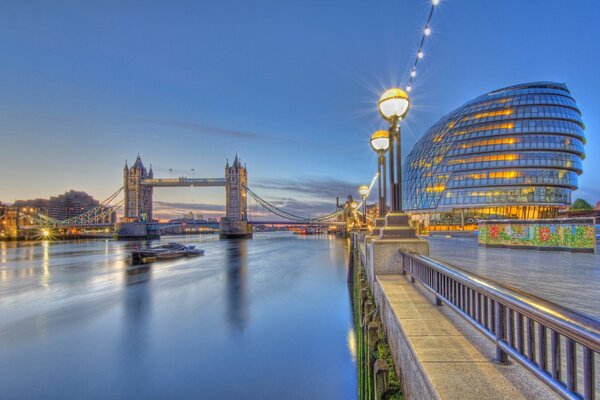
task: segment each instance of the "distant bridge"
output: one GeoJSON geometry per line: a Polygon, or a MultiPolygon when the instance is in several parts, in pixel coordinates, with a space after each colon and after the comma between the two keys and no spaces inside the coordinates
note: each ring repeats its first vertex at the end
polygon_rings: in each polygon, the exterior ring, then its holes
{"type": "MultiPolygon", "coordinates": [[[[91,232],[105,232],[109,228],[112,232],[115,227],[106,218],[124,206],[124,221],[133,224],[144,224],[147,231],[159,232],[168,228],[184,225],[183,221],[175,221],[167,223],[160,223],[152,220],[153,207],[152,200],[152,189],[160,187],[225,187],[225,217],[221,220],[236,226],[240,224],[262,225],[329,226],[344,227],[347,223],[348,215],[356,214],[356,210],[349,211],[344,207],[328,214],[312,217],[305,217],[285,210],[262,198],[248,187],[246,167],[242,165],[237,156],[231,166],[227,162],[225,170],[225,178],[191,178],[187,177],[169,178],[153,178],[152,168],[147,172],[139,156],[131,169],[125,164],[123,177],[124,185],[104,200],[96,207],[77,216],[66,220],[57,220],[38,213],[18,215],[18,230],[29,231],[55,229],[70,230],[87,230],[91,232]],[[250,218],[248,211],[248,199],[254,200],[263,212],[260,217],[250,218]]],[[[220,223],[213,221],[190,221],[189,226],[204,226],[218,228],[220,223]]]]}

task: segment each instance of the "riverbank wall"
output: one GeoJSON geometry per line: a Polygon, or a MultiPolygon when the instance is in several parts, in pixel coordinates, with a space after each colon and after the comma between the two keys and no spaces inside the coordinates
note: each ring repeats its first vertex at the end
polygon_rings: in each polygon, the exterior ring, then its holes
{"type": "Polygon", "coordinates": [[[379,399],[398,400],[403,399],[401,384],[393,362],[387,339],[380,318],[379,312],[370,290],[364,268],[360,261],[358,248],[354,246],[351,251],[349,274],[349,285],[351,290],[356,340],[356,350],[358,377],[358,400],[365,400],[379,399]]]}

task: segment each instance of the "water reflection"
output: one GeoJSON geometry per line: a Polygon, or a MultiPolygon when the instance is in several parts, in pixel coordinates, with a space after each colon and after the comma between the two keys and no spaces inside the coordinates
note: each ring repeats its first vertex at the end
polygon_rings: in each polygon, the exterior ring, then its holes
{"type": "Polygon", "coordinates": [[[123,353],[131,357],[130,362],[136,362],[144,353],[146,349],[148,341],[148,321],[152,310],[150,285],[151,273],[151,267],[147,265],[127,268],[125,272],[124,311],[124,318],[123,353]]]}
{"type": "Polygon", "coordinates": [[[305,240],[287,233],[258,234],[251,240],[219,240],[212,238],[169,237],[163,241],[184,241],[206,250],[204,257],[164,261],[130,268],[128,254],[131,247],[147,245],[141,242],[93,241],[22,244],[8,243],[0,254],[8,261],[0,266],[0,398],[99,399],[199,398],[204,399],[249,399],[284,398],[291,400],[321,398],[346,400],[356,398],[355,341],[345,275],[345,247],[343,242],[317,238],[305,240]],[[46,278],[47,286],[40,284],[46,278]]]}
{"type": "Polygon", "coordinates": [[[226,249],[226,274],[227,280],[226,284],[227,296],[227,306],[228,316],[233,332],[238,334],[243,333],[249,321],[248,303],[247,296],[247,265],[248,261],[247,256],[247,240],[243,239],[233,240],[228,241],[226,249]]]}
{"type": "Polygon", "coordinates": [[[42,250],[43,254],[42,261],[42,265],[43,273],[41,277],[41,282],[42,286],[47,287],[48,287],[50,277],[49,264],[49,243],[48,241],[44,241],[43,243],[42,241],[42,250]]]}

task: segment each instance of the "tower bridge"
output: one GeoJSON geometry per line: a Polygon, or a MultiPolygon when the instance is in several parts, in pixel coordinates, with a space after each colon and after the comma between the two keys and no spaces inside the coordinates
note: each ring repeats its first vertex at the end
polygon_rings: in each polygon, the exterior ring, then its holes
{"type": "MultiPolygon", "coordinates": [[[[58,230],[62,234],[82,236],[112,233],[117,237],[126,238],[159,236],[162,231],[173,227],[174,222],[160,223],[153,218],[153,196],[155,188],[186,187],[225,187],[225,216],[218,222],[220,237],[252,237],[252,225],[261,224],[271,225],[338,226],[345,229],[348,223],[355,224],[358,219],[356,210],[347,205],[337,208],[334,212],[316,217],[306,217],[289,212],[263,199],[249,188],[247,168],[236,154],[232,164],[226,162],[223,178],[191,178],[187,177],[169,178],[155,178],[152,168],[146,169],[139,154],[131,167],[126,161],[123,170],[123,185],[95,208],[75,217],[60,221],[34,211],[16,213],[14,220],[14,233],[9,236],[31,238],[46,237],[49,231],[58,230]],[[106,223],[106,215],[115,212],[123,207],[123,218],[113,226],[106,223]],[[260,216],[249,217],[248,208],[249,197],[261,209],[260,216]]],[[[216,221],[209,224],[215,225],[216,221]]]]}

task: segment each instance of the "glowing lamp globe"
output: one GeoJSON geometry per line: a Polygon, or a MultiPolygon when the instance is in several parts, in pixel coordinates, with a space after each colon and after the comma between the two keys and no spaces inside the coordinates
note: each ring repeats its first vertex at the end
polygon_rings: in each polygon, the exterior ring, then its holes
{"type": "Polygon", "coordinates": [[[368,195],[369,191],[369,187],[366,185],[361,185],[358,190],[359,194],[364,197],[364,196],[368,195]]]}
{"type": "Polygon", "coordinates": [[[390,141],[389,132],[385,130],[380,130],[373,133],[370,140],[370,144],[374,151],[379,152],[381,151],[384,152],[388,150],[390,141]]]}
{"type": "Polygon", "coordinates": [[[385,120],[391,121],[404,118],[408,112],[410,105],[410,101],[408,95],[404,90],[397,88],[392,88],[383,93],[379,100],[378,106],[380,113],[385,120]]]}

